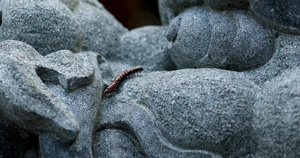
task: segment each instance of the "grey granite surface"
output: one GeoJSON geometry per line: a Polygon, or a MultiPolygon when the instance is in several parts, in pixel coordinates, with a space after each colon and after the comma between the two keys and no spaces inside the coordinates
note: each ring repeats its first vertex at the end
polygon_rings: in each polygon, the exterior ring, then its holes
{"type": "Polygon", "coordinates": [[[265,64],[272,56],[274,52],[274,43],[272,34],[256,21],[252,17],[248,12],[244,11],[218,12],[205,7],[191,8],[178,16],[171,22],[169,32],[167,36],[169,41],[173,43],[170,48],[170,55],[178,68],[204,68],[208,67],[215,68],[228,69],[238,71],[243,71],[255,68],[265,64]]]}
{"type": "Polygon", "coordinates": [[[251,5],[250,6],[250,10],[257,19],[265,25],[280,32],[284,32],[290,34],[300,34],[300,4],[298,0],[279,0],[275,1],[271,0],[249,0],[251,5]]]}
{"type": "Polygon", "coordinates": [[[82,35],[83,33],[83,43],[82,47],[83,51],[94,51],[107,58],[112,59],[117,55],[119,55],[121,51],[121,41],[120,36],[128,31],[122,26],[109,12],[104,9],[99,8],[89,3],[80,2],[78,6],[74,10],[74,15],[80,24],[82,35]]]}
{"type": "Polygon", "coordinates": [[[5,41],[0,43],[0,53],[1,57],[0,68],[0,101],[1,105],[0,107],[1,117],[6,119],[15,124],[16,124],[25,129],[38,134],[47,133],[52,133],[67,141],[73,141],[76,137],[79,129],[78,122],[75,118],[73,113],[67,105],[57,96],[52,93],[37,75],[35,67],[43,58],[40,54],[27,44],[16,41],[5,41]]]}
{"type": "Polygon", "coordinates": [[[124,63],[128,63],[132,65],[140,65],[146,67],[150,70],[175,70],[176,66],[172,60],[169,52],[167,48],[168,48],[169,43],[166,37],[167,32],[169,27],[161,26],[147,26],[136,29],[132,30],[121,37],[121,54],[119,57],[124,63]]]}
{"type": "Polygon", "coordinates": [[[79,52],[82,40],[81,41],[82,36],[79,23],[75,18],[73,14],[70,9],[58,0],[33,1],[27,0],[16,1],[8,0],[2,0],[0,4],[0,9],[2,12],[2,21],[0,29],[0,41],[7,40],[16,40],[28,43],[30,45],[36,49],[40,54],[45,55],[49,54],[54,51],[57,51],[63,49],[67,49],[75,52],[79,52]]]}
{"type": "Polygon", "coordinates": [[[279,157],[298,158],[300,137],[300,84],[299,80],[300,68],[299,4],[297,0],[278,1],[264,0],[159,0],[158,5],[163,26],[149,26],[128,30],[119,22],[96,0],[0,0],[0,158],[13,157],[38,158],[75,157],[94,158],[111,157],[200,158],[240,157],[244,158],[269,157],[279,157]],[[110,94],[103,94],[104,90],[122,71],[124,79],[110,94]],[[129,76],[127,71],[135,66],[143,66],[143,71],[129,76]]]}
{"type": "Polygon", "coordinates": [[[275,77],[271,80],[267,82],[263,85],[263,90],[259,94],[258,100],[254,106],[253,129],[254,127],[253,134],[258,148],[256,153],[257,157],[300,157],[300,149],[299,144],[300,140],[299,135],[300,131],[299,124],[300,113],[299,109],[300,97],[300,70],[298,66],[297,68],[287,71],[275,77]]]}

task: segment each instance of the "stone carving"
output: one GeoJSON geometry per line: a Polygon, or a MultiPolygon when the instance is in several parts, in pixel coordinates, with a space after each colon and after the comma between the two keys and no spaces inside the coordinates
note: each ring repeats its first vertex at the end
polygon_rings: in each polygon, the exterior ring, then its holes
{"type": "Polygon", "coordinates": [[[20,1],[0,0],[0,157],[88,157],[159,157],[210,157],[214,158],[227,157],[299,157],[299,135],[300,95],[299,87],[300,43],[299,28],[297,19],[299,15],[296,0],[280,1],[273,3],[267,0],[181,0],[177,1],[159,0],[160,16],[165,26],[149,26],[127,31],[97,0],[24,0],[20,1]],[[111,95],[103,94],[103,89],[123,70],[129,69],[135,66],[143,66],[144,70],[125,79],[111,95]]]}
{"type": "Polygon", "coordinates": [[[290,34],[300,34],[300,5],[299,1],[295,0],[284,0],[286,1],[280,0],[276,1],[268,0],[250,0],[251,4],[250,6],[250,10],[257,18],[259,20],[265,25],[280,32],[284,32],[290,34]]]}
{"type": "Polygon", "coordinates": [[[267,82],[263,85],[263,89],[260,93],[258,101],[254,104],[253,131],[254,139],[257,140],[257,152],[254,154],[258,157],[263,157],[267,156],[274,157],[298,157],[300,153],[298,144],[299,142],[299,131],[300,133],[299,124],[299,93],[299,84],[300,80],[299,77],[300,71],[299,66],[278,76],[267,82]]]}
{"type": "Polygon", "coordinates": [[[68,141],[72,141],[75,139],[79,129],[78,124],[73,114],[67,105],[50,91],[37,75],[35,68],[43,57],[27,44],[15,41],[6,41],[0,43],[1,52],[1,80],[1,94],[0,98],[1,106],[1,116],[17,125],[35,133],[41,134],[44,133],[53,133],[55,134],[64,140],[68,141]]]}
{"type": "Polygon", "coordinates": [[[168,27],[162,26],[147,26],[149,27],[144,27],[133,30],[121,36],[121,49],[122,49],[121,53],[120,58],[123,62],[132,64],[132,66],[137,65],[142,65],[147,67],[147,69],[154,70],[173,70],[177,68],[172,60],[167,48],[169,43],[166,37],[168,27]]]}
{"type": "Polygon", "coordinates": [[[28,43],[37,50],[40,54],[45,55],[49,54],[49,53],[63,49],[67,49],[76,52],[80,52],[81,40],[81,33],[78,22],[68,7],[64,5],[58,0],[35,1],[27,0],[18,1],[8,0],[2,0],[0,3],[0,9],[2,12],[2,22],[0,30],[0,41],[7,40],[17,40],[28,43]]]}
{"type": "Polygon", "coordinates": [[[74,9],[74,13],[75,17],[78,21],[80,23],[81,31],[83,35],[83,45],[82,47],[83,51],[93,51],[97,52],[106,58],[110,59],[120,54],[120,36],[128,31],[112,16],[112,15],[102,7],[93,6],[93,4],[80,2],[78,6],[74,9]]]}
{"type": "Polygon", "coordinates": [[[265,64],[272,57],[274,50],[273,38],[269,31],[267,30],[252,18],[251,15],[244,11],[234,11],[226,13],[222,13],[201,7],[202,8],[193,8],[186,11],[173,20],[170,25],[170,30],[167,36],[172,45],[170,49],[170,55],[178,68],[200,68],[211,67],[241,71],[252,69],[265,64]]]}

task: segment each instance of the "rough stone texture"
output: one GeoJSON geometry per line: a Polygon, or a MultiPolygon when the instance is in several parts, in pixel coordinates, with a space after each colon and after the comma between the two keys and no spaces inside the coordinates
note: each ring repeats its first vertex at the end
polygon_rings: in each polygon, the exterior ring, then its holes
{"type": "Polygon", "coordinates": [[[35,48],[40,54],[45,55],[49,54],[49,53],[63,49],[67,49],[76,52],[80,50],[81,42],[81,38],[80,27],[69,8],[62,3],[60,1],[56,0],[20,1],[2,0],[0,6],[2,6],[2,23],[0,29],[0,41],[11,39],[12,40],[17,40],[22,41],[29,44],[35,48]]]}
{"type": "Polygon", "coordinates": [[[72,110],[76,118],[79,123],[79,131],[78,136],[76,140],[73,144],[68,144],[62,141],[51,135],[41,135],[39,138],[40,150],[42,157],[56,157],[56,155],[60,155],[63,157],[84,157],[88,158],[93,157],[92,146],[92,136],[94,131],[94,127],[97,119],[100,106],[101,96],[103,91],[102,86],[102,79],[99,68],[98,70],[96,53],[92,52],[85,52],[77,54],[73,58],[68,51],[64,52],[61,51],[54,54],[50,54],[51,57],[46,59],[56,59],[56,63],[59,63],[57,67],[51,69],[57,69],[58,72],[64,72],[65,77],[66,76],[71,73],[74,74],[74,79],[78,79],[81,83],[85,82],[90,84],[85,84],[78,88],[70,92],[63,86],[58,85],[54,82],[46,82],[49,89],[56,95],[61,97],[62,101],[66,103],[72,110]],[[83,75],[88,76],[86,73],[90,72],[91,67],[94,73],[92,77],[85,77],[81,79],[79,78],[83,75]],[[73,66],[71,65],[76,63],[80,64],[80,66],[73,66]],[[65,66],[70,70],[65,70],[64,64],[69,66],[65,66]],[[66,64],[66,60],[71,61],[66,64]],[[64,58],[65,60],[59,60],[64,58]],[[90,83],[91,78],[92,80],[90,83]]]}
{"type": "Polygon", "coordinates": [[[299,0],[275,0],[277,1],[271,0],[250,0],[250,10],[262,23],[270,28],[277,30],[277,31],[292,34],[300,34],[300,5],[299,0]]]}
{"type": "Polygon", "coordinates": [[[164,25],[168,25],[171,21],[173,19],[179,14],[186,9],[189,8],[196,6],[199,6],[203,4],[203,0],[175,0],[177,1],[171,0],[158,0],[158,4],[159,8],[160,18],[163,24],[164,25]]]}
{"type": "MultiPolygon", "coordinates": [[[[68,148],[69,146],[61,141],[61,140],[54,136],[50,135],[41,135],[39,138],[39,142],[40,156],[41,158],[50,157],[71,157],[70,153],[68,152],[68,148]]],[[[89,154],[87,153],[86,153],[84,154],[89,154]]]]}
{"type": "Polygon", "coordinates": [[[147,158],[141,150],[139,145],[135,138],[130,133],[124,132],[127,130],[133,130],[131,129],[124,129],[120,130],[116,129],[110,129],[106,130],[104,129],[95,136],[94,137],[94,145],[95,157],[98,158],[126,158],[130,157],[141,158],[147,158]],[[113,149],[115,150],[110,150],[113,149]]]}
{"type": "Polygon", "coordinates": [[[257,157],[284,157],[295,158],[300,156],[300,125],[299,121],[300,115],[300,71],[299,67],[288,71],[276,77],[270,81],[266,82],[258,100],[254,107],[254,112],[255,116],[253,120],[253,125],[255,138],[257,142],[257,147],[258,149],[256,153],[257,157]]]}
{"type": "Polygon", "coordinates": [[[166,35],[165,30],[168,26],[144,27],[129,32],[96,0],[24,0],[20,1],[8,0],[0,0],[0,41],[4,40],[4,36],[24,37],[25,41],[39,50],[38,52],[25,43],[14,41],[4,41],[0,43],[0,157],[14,156],[27,158],[44,157],[171,157],[187,158],[210,157],[214,158],[227,157],[287,157],[296,158],[300,157],[299,148],[300,137],[299,118],[300,36],[287,34],[297,34],[299,17],[297,13],[299,6],[296,0],[281,1],[257,0],[249,0],[251,13],[263,23],[258,23],[248,12],[246,0],[175,0],[160,0],[159,5],[163,23],[167,24],[172,20],[166,35]],[[104,85],[109,84],[122,71],[142,64],[144,71],[127,77],[112,94],[102,94],[104,85]],[[168,53],[173,53],[172,60],[179,54],[177,61],[186,61],[188,54],[192,61],[202,61],[193,66],[188,62],[181,62],[187,67],[195,67],[199,69],[187,69],[172,71],[155,71],[168,70],[167,66],[171,62],[168,53]],[[199,65],[203,67],[214,67],[242,71],[238,72],[211,68],[198,68],[199,65]],[[96,52],[82,52],[74,54],[70,51],[80,51],[80,46],[85,50],[92,50],[96,52]]]}
{"type": "Polygon", "coordinates": [[[189,69],[169,72],[142,73],[126,80],[120,85],[119,90],[115,92],[113,96],[107,96],[104,100],[104,109],[100,127],[101,126],[106,129],[111,128],[125,127],[117,123],[125,123],[127,127],[134,128],[129,132],[133,132],[143,151],[147,156],[154,157],[162,157],[166,156],[175,157],[197,157],[209,151],[225,156],[245,156],[250,150],[252,146],[250,133],[251,129],[252,107],[256,98],[255,93],[257,88],[253,83],[249,83],[242,73],[213,69],[201,69],[197,70],[189,69]],[[151,125],[148,119],[151,120],[151,125]]]}
{"type": "Polygon", "coordinates": [[[167,49],[169,41],[166,39],[167,27],[161,26],[148,26],[132,30],[121,37],[122,50],[121,56],[121,60],[128,64],[135,66],[139,65],[146,67],[150,70],[174,70],[176,67],[171,58],[167,49]]]}
{"type": "Polygon", "coordinates": [[[31,47],[25,43],[14,41],[5,41],[0,43],[0,109],[1,117],[8,121],[37,134],[44,133],[51,133],[56,135],[66,141],[73,141],[77,135],[78,131],[78,123],[75,118],[69,107],[65,104],[61,98],[53,94],[40,79],[36,73],[35,65],[42,59],[42,56],[31,47]]]}
{"type": "Polygon", "coordinates": [[[78,6],[74,11],[74,15],[79,22],[81,26],[82,33],[84,37],[83,42],[83,51],[94,51],[108,59],[113,58],[120,54],[120,36],[128,30],[122,26],[111,14],[104,9],[92,5],[88,3],[81,2],[78,6]]]}
{"type": "MultiPolygon", "coordinates": [[[[36,145],[37,141],[36,137],[24,130],[22,130],[13,125],[8,123],[0,118],[0,156],[1,158],[20,157],[25,157],[26,154],[27,156],[27,150],[31,150],[32,146],[36,145]]],[[[32,153],[36,155],[38,153],[32,153]]]]}
{"type": "Polygon", "coordinates": [[[175,145],[183,148],[196,149],[202,149],[215,152],[225,156],[233,154],[236,156],[242,156],[248,153],[250,149],[249,137],[250,138],[249,132],[251,129],[252,107],[255,101],[256,86],[245,79],[243,75],[235,72],[209,69],[192,70],[187,69],[185,70],[166,73],[158,77],[152,81],[146,84],[141,94],[140,102],[145,104],[154,114],[158,122],[159,128],[167,139],[175,145]]]}
{"type": "Polygon", "coordinates": [[[59,0],[71,9],[69,10],[73,10],[72,11],[76,8],[80,1],[81,0],[59,0]]]}
{"type": "Polygon", "coordinates": [[[160,131],[156,128],[157,124],[152,113],[149,109],[145,107],[140,105],[130,104],[104,104],[103,118],[100,123],[100,129],[99,134],[95,135],[99,138],[99,136],[108,136],[100,139],[104,141],[99,141],[95,142],[94,147],[95,155],[103,156],[107,155],[115,157],[122,157],[124,153],[124,148],[122,151],[118,145],[118,144],[129,145],[131,150],[125,149],[127,155],[136,155],[142,157],[176,157],[180,158],[191,157],[189,158],[204,157],[218,158],[221,156],[206,151],[200,150],[191,150],[179,148],[169,143],[162,135],[160,131]],[[115,140],[103,140],[104,139],[115,139],[117,135],[120,141],[130,139],[133,144],[128,144],[128,142],[122,142],[115,144],[115,140]],[[118,148],[110,148],[106,147],[107,151],[100,148],[107,144],[115,146],[118,148]],[[124,131],[121,133],[114,129],[118,129],[124,131]]]}
{"type": "Polygon", "coordinates": [[[232,10],[247,9],[249,5],[248,0],[203,0],[205,5],[211,7],[212,9],[221,10],[232,10]]]}
{"type": "Polygon", "coordinates": [[[216,12],[210,9],[201,7],[202,8],[193,8],[188,10],[174,19],[170,25],[170,30],[167,37],[170,42],[173,42],[169,52],[174,62],[178,68],[197,68],[210,67],[226,69],[230,70],[243,71],[261,66],[270,60],[274,52],[274,46],[273,37],[270,32],[253,19],[246,11],[235,11],[227,13],[216,12]]]}
{"type": "Polygon", "coordinates": [[[255,81],[258,85],[262,85],[263,84],[267,81],[279,75],[283,72],[300,66],[300,36],[291,35],[283,34],[279,34],[275,41],[275,50],[276,50],[273,56],[269,62],[261,67],[260,68],[245,72],[245,74],[249,75],[250,79],[255,81]]]}
{"type": "Polygon", "coordinates": [[[55,52],[45,56],[45,58],[38,66],[36,70],[37,74],[41,79],[45,83],[49,83],[58,84],[63,87],[63,89],[67,91],[71,91],[89,85],[94,82],[95,68],[90,65],[89,59],[86,54],[80,53],[75,56],[71,51],[64,50],[55,52]]]}

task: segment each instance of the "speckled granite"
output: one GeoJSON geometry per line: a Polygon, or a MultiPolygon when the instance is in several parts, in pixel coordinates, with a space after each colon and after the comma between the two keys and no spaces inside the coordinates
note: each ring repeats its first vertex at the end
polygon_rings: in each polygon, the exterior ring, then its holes
{"type": "Polygon", "coordinates": [[[239,157],[284,157],[299,158],[300,122],[300,94],[299,69],[300,63],[299,6],[296,0],[281,1],[261,0],[159,0],[160,15],[164,26],[147,26],[128,31],[96,0],[24,0],[20,1],[0,0],[0,152],[0,157],[23,157],[27,158],[46,157],[84,157],[88,158],[113,157],[153,157],[204,158],[239,157]],[[143,66],[144,70],[125,78],[111,94],[102,94],[105,88],[120,72],[135,66],[143,66]]]}

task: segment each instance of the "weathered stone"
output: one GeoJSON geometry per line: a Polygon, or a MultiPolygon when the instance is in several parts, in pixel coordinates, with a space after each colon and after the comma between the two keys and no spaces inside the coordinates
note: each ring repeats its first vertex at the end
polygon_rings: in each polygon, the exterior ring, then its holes
{"type": "Polygon", "coordinates": [[[246,10],[247,9],[249,5],[248,0],[203,0],[205,5],[217,10],[235,10],[242,9],[246,10]]]}
{"type": "Polygon", "coordinates": [[[5,41],[0,43],[0,109],[1,117],[8,121],[37,134],[46,133],[51,133],[59,137],[65,141],[72,141],[76,138],[78,131],[78,123],[75,118],[73,113],[69,108],[62,100],[61,98],[53,94],[39,78],[36,73],[35,65],[42,59],[42,56],[31,47],[24,43],[15,41],[5,41]]]}
{"type": "Polygon", "coordinates": [[[273,37],[268,30],[267,30],[257,22],[245,11],[236,11],[225,13],[217,12],[210,9],[201,7],[202,8],[193,8],[188,10],[174,19],[170,26],[170,30],[167,36],[168,40],[173,43],[169,50],[171,57],[178,68],[201,68],[210,67],[226,69],[230,70],[243,71],[261,66],[270,60],[274,52],[274,46],[273,37]]]}
{"type": "Polygon", "coordinates": [[[126,80],[121,83],[119,89],[112,95],[104,99],[104,107],[102,125],[103,126],[104,122],[111,124],[115,123],[114,128],[124,127],[117,122],[125,122],[128,126],[133,128],[133,131],[147,156],[160,153],[159,154],[172,157],[186,157],[187,155],[196,157],[209,151],[218,154],[225,156],[244,156],[249,152],[252,145],[250,141],[251,122],[252,116],[252,107],[255,102],[257,88],[254,84],[249,82],[242,73],[223,70],[211,69],[185,69],[180,71],[165,72],[141,73],[126,80]],[[190,151],[181,152],[184,148],[190,151]],[[160,144],[167,144],[164,148],[160,144]],[[152,134],[152,131],[159,131],[152,134]],[[140,115],[140,110],[144,111],[140,115]],[[148,123],[148,119],[153,121],[148,123]],[[143,133],[148,135],[139,135],[143,133]],[[161,152],[155,153],[158,151],[165,151],[161,152]]]}
{"type": "Polygon", "coordinates": [[[100,129],[106,129],[104,130],[100,130],[95,139],[100,141],[94,142],[94,147],[95,155],[99,155],[104,156],[108,155],[113,157],[117,157],[122,155],[123,150],[121,150],[119,146],[116,146],[115,141],[115,137],[118,136],[118,144],[127,145],[130,147],[131,151],[125,150],[127,155],[131,155],[136,154],[141,157],[171,157],[184,158],[188,157],[192,158],[201,157],[205,157],[220,158],[220,156],[216,154],[202,150],[191,150],[177,147],[173,145],[167,140],[163,136],[157,127],[157,122],[156,122],[152,112],[148,108],[141,105],[129,104],[122,104],[119,103],[115,104],[105,104],[104,106],[103,117],[100,121],[100,129]],[[101,147],[107,144],[111,146],[106,146],[104,151],[101,147]],[[113,130],[116,129],[122,130],[122,134],[118,131],[113,130]],[[101,139],[99,140],[99,136],[106,136],[101,139]],[[130,139],[132,143],[128,144],[128,139],[130,139]]]}
{"type": "Polygon", "coordinates": [[[45,0],[31,1],[33,0],[22,1],[2,0],[0,6],[2,6],[2,23],[0,29],[0,41],[11,39],[12,40],[17,40],[22,41],[29,44],[35,48],[41,55],[46,55],[52,52],[64,49],[70,50],[76,52],[80,50],[81,42],[81,38],[80,27],[69,8],[67,8],[64,4],[57,0],[45,0]]]}
{"type": "Polygon", "coordinates": [[[175,0],[177,1],[171,0],[158,0],[159,9],[160,17],[161,20],[164,25],[168,25],[171,21],[173,19],[179,14],[183,11],[187,9],[195,6],[199,6],[203,4],[203,0],[175,0]]]}
{"type": "Polygon", "coordinates": [[[65,4],[65,5],[69,7],[69,9],[73,11],[77,6],[79,4],[80,0],[60,0],[61,2],[65,4]]]}
{"type": "Polygon", "coordinates": [[[299,0],[275,0],[277,1],[271,0],[250,0],[250,10],[262,23],[270,28],[277,30],[277,31],[292,34],[300,34],[300,5],[299,0]]]}
{"type": "Polygon", "coordinates": [[[129,32],[96,0],[0,0],[0,57],[0,157],[88,157],[177,157],[181,158],[192,157],[210,157],[214,158],[225,157],[299,157],[299,129],[300,67],[299,5],[297,0],[210,0],[159,0],[159,8],[163,24],[167,25],[172,21],[166,34],[166,26],[154,26],[139,28],[129,32]],[[144,66],[144,71],[125,78],[112,94],[103,94],[103,84],[109,84],[122,71],[139,65],[144,66]],[[203,68],[201,69],[186,69],[169,72],[165,71],[149,72],[159,70],[175,70],[169,66],[175,62],[179,68],[203,68]],[[28,45],[17,41],[2,41],[7,39],[15,39],[22,40],[36,48],[38,52],[28,45]],[[81,49],[96,51],[76,53],[81,49]],[[213,68],[229,69],[243,72],[227,71],[213,68]]]}
{"type": "Polygon", "coordinates": [[[94,128],[100,107],[100,103],[103,90],[102,87],[102,79],[99,68],[98,70],[96,53],[92,52],[85,52],[81,53],[71,56],[68,51],[64,52],[60,51],[56,53],[55,57],[50,54],[51,58],[50,59],[55,59],[56,63],[59,63],[51,67],[59,72],[63,73],[64,76],[68,76],[70,74],[74,74],[74,79],[83,78],[78,80],[84,82],[91,84],[86,84],[82,85],[78,88],[72,91],[66,91],[63,86],[57,84],[53,82],[46,82],[47,86],[55,95],[60,96],[63,102],[67,104],[75,115],[75,117],[79,123],[79,131],[78,136],[76,140],[73,144],[69,144],[64,142],[52,135],[40,135],[39,138],[40,150],[42,157],[52,157],[58,155],[65,157],[77,157],[88,158],[93,157],[92,144],[93,140],[92,140],[94,128]],[[92,77],[91,83],[90,81],[91,77],[82,77],[83,74],[89,73],[92,67],[94,74],[92,77]],[[72,66],[72,64],[80,64],[80,66],[72,66]],[[63,62],[61,65],[58,61],[63,62]],[[67,65],[65,61],[69,62],[67,65]]]}
{"type": "Polygon", "coordinates": [[[69,146],[61,141],[60,139],[55,137],[56,136],[48,135],[43,135],[39,136],[39,142],[40,154],[41,158],[52,157],[71,157],[70,153],[68,152],[68,148],[69,146]]]}
{"type": "Polygon", "coordinates": [[[269,62],[261,67],[260,68],[245,72],[245,74],[249,75],[250,79],[255,81],[258,85],[262,85],[263,84],[267,81],[279,75],[283,72],[289,69],[292,69],[300,66],[300,36],[289,35],[283,34],[281,34],[276,38],[275,43],[275,50],[276,50],[273,56],[269,62]]]}
{"type": "Polygon", "coordinates": [[[5,114],[3,117],[14,123],[22,127],[40,135],[39,141],[41,157],[50,157],[57,155],[75,157],[92,157],[92,136],[94,129],[94,125],[99,109],[102,92],[101,75],[97,65],[97,58],[95,53],[84,53],[74,54],[67,50],[55,52],[46,56],[39,55],[34,49],[23,43],[12,41],[7,41],[0,44],[1,48],[0,51],[2,59],[6,61],[1,68],[1,72],[5,72],[5,74],[1,73],[1,76],[6,77],[5,80],[1,78],[0,83],[4,84],[11,80],[8,76],[13,75],[18,84],[7,84],[6,86],[14,86],[20,88],[11,88],[12,95],[8,95],[5,85],[1,85],[1,93],[4,96],[0,98],[1,102],[1,110],[5,114]],[[24,71],[22,74],[14,73],[7,63],[13,58],[14,65],[23,65],[16,68],[24,71]],[[64,141],[69,141],[77,137],[78,127],[78,122],[80,128],[76,141],[70,145],[64,141]],[[10,115],[8,106],[14,107],[14,115],[10,115]],[[33,85],[31,88],[24,78],[27,78],[33,85]],[[67,130],[74,130],[72,126],[76,126],[74,134],[67,130]],[[73,118],[68,118],[70,114],[73,118]],[[52,122],[57,123],[52,126],[52,122]],[[21,95],[26,97],[17,97],[21,95]]]}
{"type": "Polygon", "coordinates": [[[299,67],[291,70],[288,70],[280,75],[267,82],[263,85],[263,89],[259,96],[258,100],[254,107],[253,127],[254,131],[254,137],[257,143],[257,149],[256,153],[257,157],[285,157],[294,158],[299,157],[300,153],[300,148],[299,144],[300,140],[300,126],[299,122],[300,114],[300,71],[299,67]]]}
{"type": "Polygon", "coordinates": [[[186,69],[178,71],[170,72],[158,76],[153,80],[146,84],[141,92],[139,102],[144,104],[153,112],[158,123],[159,128],[166,139],[176,146],[187,149],[199,149],[206,150],[218,153],[224,156],[234,155],[238,157],[243,156],[249,152],[251,147],[250,138],[252,112],[252,107],[255,102],[257,87],[251,83],[240,73],[229,71],[213,69],[186,69]]]}
{"type": "Polygon", "coordinates": [[[147,67],[147,69],[152,70],[173,70],[176,68],[167,50],[168,44],[169,43],[165,36],[167,32],[167,27],[161,26],[148,26],[132,30],[121,37],[122,50],[121,56],[121,60],[128,64],[135,66],[139,65],[147,67]]]}
{"type": "Polygon", "coordinates": [[[78,6],[74,11],[74,15],[79,22],[81,27],[82,33],[84,37],[83,42],[83,51],[94,51],[108,59],[114,58],[120,54],[120,36],[128,30],[122,26],[109,12],[104,9],[99,9],[99,7],[94,6],[88,3],[81,2],[78,6]]]}
{"type": "Polygon", "coordinates": [[[94,136],[94,143],[93,145],[95,153],[95,157],[98,158],[103,158],[107,157],[112,158],[119,158],[123,157],[124,158],[131,157],[140,158],[144,158],[146,157],[140,148],[140,146],[136,139],[129,133],[125,131],[128,130],[133,130],[131,129],[124,129],[120,130],[110,129],[106,129],[108,130],[103,130],[98,134],[94,136]],[[113,149],[115,150],[110,150],[113,149]]]}
{"type": "Polygon", "coordinates": [[[46,83],[50,82],[54,84],[59,84],[67,91],[71,91],[91,84],[94,80],[95,68],[91,66],[90,60],[86,54],[82,53],[75,55],[70,51],[64,50],[55,52],[45,56],[44,60],[38,65],[36,70],[37,74],[41,79],[42,81],[46,83]]]}

